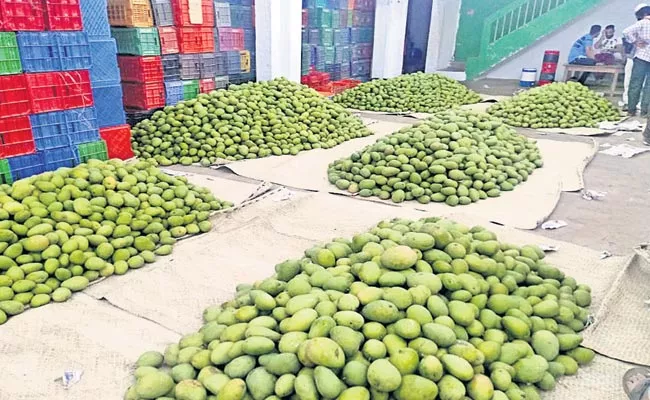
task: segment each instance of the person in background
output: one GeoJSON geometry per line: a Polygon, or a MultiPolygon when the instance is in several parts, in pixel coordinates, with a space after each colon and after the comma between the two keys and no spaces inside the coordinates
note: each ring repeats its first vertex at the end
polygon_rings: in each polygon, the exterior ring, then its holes
{"type": "Polygon", "coordinates": [[[621,41],[615,37],[615,25],[608,25],[594,46],[597,51],[595,55],[595,59],[597,63],[607,65],[614,65],[617,61],[622,59],[621,53],[622,49],[621,41]]]}
{"type": "MultiPolygon", "coordinates": [[[[602,28],[600,25],[593,25],[591,28],[589,33],[576,40],[572,46],[568,58],[569,64],[591,66],[596,65],[594,45],[594,39],[600,35],[602,28]]],[[[584,72],[578,80],[579,83],[584,84],[589,76],[590,72],[584,72]]]]}
{"type": "Polygon", "coordinates": [[[640,19],[637,23],[625,29],[623,34],[627,41],[635,45],[636,49],[628,92],[628,116],[635,116],[637,112],[637,107],[643,91],[643,98],[641,104],[641,116],[647,116],[650,106],[650,65],[650,5],[640,9],[637,14],[640,19]]]}
{"type": "MultiPolygon", "coordinates": [[[[622,101],[619,105],[622,106],[624,111],[627,111],[628,99],[628,93],[630,80],[633,66],[633,62],[635,50],[634,44],[629,42],[624,36],[622,40],[626,63],[625,61],[624,87],[624,91],[622,101]]],[[[640,3],[635,7],[634,11],[637,21],[641,20],[642,18],[638,12],[645,7],[649,7],[647,3],[640,3]]]]}

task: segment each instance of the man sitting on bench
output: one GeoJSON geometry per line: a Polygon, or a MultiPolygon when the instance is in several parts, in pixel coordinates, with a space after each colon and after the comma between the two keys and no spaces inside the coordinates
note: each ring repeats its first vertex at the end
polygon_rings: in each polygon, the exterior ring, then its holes
{"type": "MultiPolygon", "coordinates": [[[[570,51],[568,59],[569,64],[593,66],[596,65],[594,45],[594,39],[600,35],[602,28],[600,25],[593,25],[591,28],[589,33],[581,37],[575,41],[570,51]]],[[[584,84],[589,76],[590,72],[583,72],[578,81],[579,83],[584,84]]]]}

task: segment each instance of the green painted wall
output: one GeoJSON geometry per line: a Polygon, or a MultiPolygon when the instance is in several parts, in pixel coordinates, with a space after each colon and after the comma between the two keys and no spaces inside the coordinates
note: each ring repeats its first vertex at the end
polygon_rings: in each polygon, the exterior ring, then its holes
{"type": "Polygon", "coordinates": [[[470,57],[475,57],[479,55],[481,39],[481,35],[485,18],[511,3],[511,0],[462,0],[460,13],[459,28],[457,34],[455,53],[455,61],[465,61],[470,57]]]}

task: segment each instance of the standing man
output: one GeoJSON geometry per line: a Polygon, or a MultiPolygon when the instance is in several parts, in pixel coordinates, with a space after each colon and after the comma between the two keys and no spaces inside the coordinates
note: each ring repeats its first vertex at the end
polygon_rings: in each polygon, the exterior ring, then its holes
{"type": "MultiPolygon", "coordinates": [[[[635,48],[634,44],[627,41],[623,36],[623,44],[624,52],[626,59],[625,67],[624,84],[624,91],[622,99],[622,105],[620,102],[619,105],[623,106],[623,110],[627,112],[628,98],[628,93],[630,80],[632,72],[634,55],[635,55],[635,48]]],[[[645,7],[649,5],[645,3],[641,3],[636,6],[634,10],[635,16],[638,21],[642,19],[639,14],[639,11],[645,7]]]]}
{"type": "MultiPolygon", "coordinates": [[[[596,65],[594,46],[594,39],[600,35],[602,28],[600,25],[593,25],[591,28],[589,33],[581,37],[575,41],[570,51],[568,59],[569,64],[591,66],[596,65]]],[[[584,72],[579,79],[578,82],[584,84],[589,76],[589,72],[584,72]]]]}
{"type": "Polygon", "coordinates": [[[650,106],[650,19],[650,5],[640,9],[636,14],[640,19],[637,23],[625,29],[623,33],[627,41],[635,45],[636,49],[630,81],[628,97],[628,116],[635,116],[638,104],[643,92],[643,96],[641,106],[641,116],[647,116],[650,106]]]}

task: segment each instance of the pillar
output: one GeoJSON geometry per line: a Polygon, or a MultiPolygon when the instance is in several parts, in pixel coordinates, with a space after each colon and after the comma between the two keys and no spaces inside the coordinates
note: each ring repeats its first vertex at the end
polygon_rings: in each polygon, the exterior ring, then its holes
{"type": "Polygon", "coordinates": [[[372,78],[390,78],[398,76],[402,74],[407,17],[408,13],[408,0],[377,0],[376,4],[375,19],[374,42],[373,48],[372,71],[372,78]]]}
{"type": "Polygon", "coordinates": [[[301,54],[301,23],[302,4],[301,0],[255,0],[256,56],[257,80],[262,81],[283,77],[296,82],[300,82],[301,54]]]}

